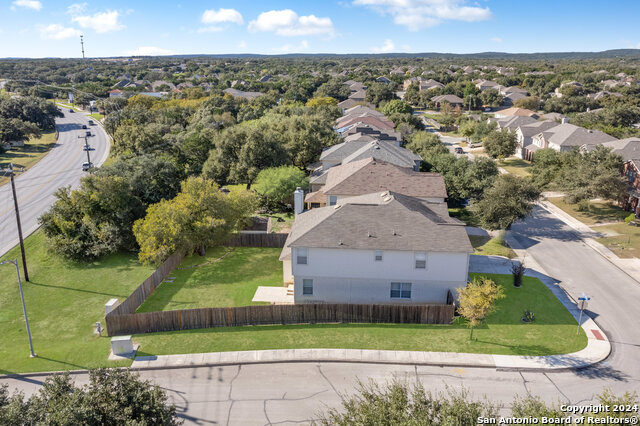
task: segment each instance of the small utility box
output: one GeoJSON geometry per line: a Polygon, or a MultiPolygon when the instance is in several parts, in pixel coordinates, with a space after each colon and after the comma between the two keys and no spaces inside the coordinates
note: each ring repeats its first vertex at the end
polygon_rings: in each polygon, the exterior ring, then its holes
{"type": "Polygon", "coordinates": [[[118,304],[118,299],[116,298],[111,298],[105,305],[105,315],[109,314],[118,304]]]}
{"type": "Polygon", "coordinates": [[[132,336],[116,336],[111,339],[111,344],[112,354],[122,356],[130,354],[134,352],[134,348],[132,340],[132,336]]]}

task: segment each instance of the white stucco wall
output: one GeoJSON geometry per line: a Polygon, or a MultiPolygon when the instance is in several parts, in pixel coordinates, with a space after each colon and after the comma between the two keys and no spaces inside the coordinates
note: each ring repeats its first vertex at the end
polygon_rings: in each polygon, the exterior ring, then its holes
{"type": "Polygon", "coordinates": [[[293,282],[294,278],[292,272],[292,263],[290,259],[287,259],[282,261],[283,271],[283,283],[293,282]]]}
{"type": "Polygon", "coordinates": [[[292,270],[295,282],[295,303],[310,303],[319,301],[341,303],[411,303],[421,302],[444,303],[448,288],[455,294],[455,288],[465,286],[468,273],[469,254],[465,253],[427,253],[427,269],[415,269],[414,251],[383,251],[383,261],[375,261],[375,250],[326,249],[308,248],[308,265],[296,265],[295,249],[293,255],[292,270]],[[412,282],[412,296],[411,300],[390,298],[390,283],[392,282],[412,282]],[[314,295],[305,297],[302,292],[302,283],[304,278],[313,279],[314,295]]]}

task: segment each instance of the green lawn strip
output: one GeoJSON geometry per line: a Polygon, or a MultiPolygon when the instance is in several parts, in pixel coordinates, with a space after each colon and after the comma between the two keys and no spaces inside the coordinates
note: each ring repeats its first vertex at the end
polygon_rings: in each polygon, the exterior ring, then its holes
{"type": "Polygon", "coordinates": [[[282,264],[278,259],[281,249],[277,248],[236,247],[232,248],[217,247],[208,250],[206,256],[191,255],[183,260],[179,267],[169,275],[176,278],[173,283],[164,283],[138,308],[138,312],[187,309],[206,307],[231,307],[265,303],[253,303],[252,299],[258,286],[282,286],[282,264]],[[223,259],[216,261],[223,255],[223,259]]]}
{"type": "Polygon", "coordinates": [[[619,223],[621,224],[608,225],[595,228],[598,232],[607,231],[613,232],[621,234],[617,236],[598,238],[597,241],[604,245],[615,253],[618,257],[625,258],[640,258],[640,227],[636,226],[631,226],[625,223],[619,223]]]}
{"type": "MultiPolygon", "coordinates": [[[[27,169],[33,166],[45,156],[54,145],[56,141],[55,135],[55,131],[47,131],[42,133],[41,137],[37,138],[32,138],[25,142],[25,145],[21,147],[16,147],[0,154],[0,169],[6,168],[10,163],[19,168],[23,167],[27,169]]],[[[9,177],[0,177],[0,186],[9,181],[9,177]]]]}
{"type": "MultiPolygon", "coordinates": [[[[133,253],[112,255],[98,261],[87,263],[77,263],[63,260],[57,256],[48,252],[43,233],[38,231],[25,240],[27,259],[31,283],[23,282],[24,295],[37,358],[30,359],[27,336],[23,316],[15,269],[12,265],[2,265],[0,271],[0,374],[24,372],[83,369],[104,366],[127,365],[131,362],[107,362],[111,340],[106,336],[98,337],[93,333],[95,322],[100,321],[104,327],[104,305],[110,298],[117,298],[122,301],[152,272],[152,268],[141,266],[133,253]]],[[[20,259],[19,248],[15,247],[1,259],[20,259]]]]}
{"type": "Polygon", "coordinates": [[[532,166],[531,162],[526,161],[518,158],[511,158],[498,161],[498,166],[504,169],[508,172],[517,176],[522,177],[526,177],[530,176],[530,170],[532,166]]]}
{"type": "Polygon", "coordinates": [[[468,226],[478,227],[480,226],[479,219],[471,210],[465,207],[457,207],[453,208],[449,208],[449,215],[462,221],[468,226]]]}
{"type": "Polygon", "coordinates": [[[96,120],[100,121],[104,118],[104,114],[96,113],[93,113],[88,115],[88,116],[94,118],[96,120]]]}
{"type": "Polygon", "coordinates": [[[483,236],[469,235],[469,238],[475,250],[474,254],[491,256],[490,255],[504,256],[510,259],[516,257],[515,252],[505,243],[503,235],[493,238],[489,236],[483,236]]]}
{"type": "Polygon", "coordinates": [[[229,327],[136,335],[133,339],[141,344],[139,355],[154,355],[207,352],[299,348],[348,348],[394,350],[410,350],[523,355],[545,355],[575,352],[584,348],[588,340],[583,331],[576,335],[577,323],[571,315],[547,288],[537,278],[525,277],[523,285],[520,289],[513,288],[511,275],[471,274],[490,277],[503,286],[507,297],[498,302],[498,310],[488,318],[486,324],[474,330],[474,341],[469,341],[469,330],[461,319],[457,319],[455,325],[363,324],[329,324],[274,326],[229,327]],[[520,320],[525,309],[533,311],[537,317],[534,324],[524,324],[520,320]]]}
{"type": "Polygon", "coordinates": [[[547,200],[568,214],[587,225],[592,225],[600,223],[605,223],[623,221],[630,213],[624,210],[620,207],[610,202],[589,202],[590,207],[588,211],[579,211],[578,208],[579,208],[578,204],[570,204],[564,201],[564,197],[549,197],[547,200]]]}

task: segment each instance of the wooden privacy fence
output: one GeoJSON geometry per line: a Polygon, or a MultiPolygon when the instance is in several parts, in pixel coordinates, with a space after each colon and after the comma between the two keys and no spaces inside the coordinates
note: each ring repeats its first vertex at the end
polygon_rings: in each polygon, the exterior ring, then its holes
{"type": "Polygon", "coordinates": [[[315,323],[399,323],[422,324],[450,324],[453,320],[455,308],[453,304],[400,305],[382,304],[302,304],[298,305],[268,305],[222,308],[204,308],[183,310],[119,314],[110,313],[107,317],[108,336],[219,327],[258,325],[277,325],[315,323]]]}
{"type": "Polygon", "coordinates": [[[241,233],[232,237],[229,243],[230,246],[264,247],[283,248],[288,234],[286,233],[276,233],[254,234],[245,234],[241,233]]]}
{"type": "Polygon", "coordinates": [[[176,252],[164,262],[141,284],[128,296],[126,300],[119,305],[106,316],[107,327],[110,328],[110,318],[120,315],[130,314],[134,314],[136,310],[162,282],[168,276],[170,272],[178,266],[185,256],[183,252],[176,252]]]}

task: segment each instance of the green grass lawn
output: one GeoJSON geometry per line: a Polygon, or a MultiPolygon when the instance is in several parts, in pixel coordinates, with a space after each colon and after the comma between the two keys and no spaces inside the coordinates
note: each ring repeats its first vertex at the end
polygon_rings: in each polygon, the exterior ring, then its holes
{"type": "Polygon", "coordinates": [[[474,254],[481,255],[492,255],[503,256],[511,259],[516,257],[515,252],[508,246],[504,240],[504,236],[502,234],[492,239],[490,236],[483,236],[469,235],[469,238],[475,250],[474,254]]]}
{"type": "MultiPolygon", "coordinates": [[[[78,263],[65,261],[48,252],[43,233],[39,231],[25,240],[28,267],[31,282],[23,282],[24,295],[37,358],[30,359],[28,343],[22,311],[15,269],[12,264],[0,266],[0,374],[19,372],[84,369],[93,367],[123,365],[122,362],[107,362],[110,340],[107,336],[98,337],[93,333],[95,322],[100,321],[104,325],[104,305],[111,297],[123,300],[152,272],[151,268],[141,266],[134,254],[121,254],[110,256],[102,260],[89,263],[78,263]]],[[[20,251],[17,246],[1,259],[20,259],[20,251]]]]}
{"type": "Polygon", "coordinates": [[[589,211],[578,211],[578,204],[570,204],[565,202],[563,197],[550,197],[547,200],[567,213],[587,225],[593,225],[601,223],[618,222],[624,220],[630,213],[624,210],[620,207],[610,202],[590,202],[590,207],[589,211]]]}
{"type": "Polygon", "coordinates": [[[174,283],[164,283],[138,308],[138,312],[187,309],[205,307],[224,307],[243,306],[262,303],[252,303],[252,299],[258,286],[282,286],[282,264],[278,259],[281,249],[275,248],[235,247],[233,248],[218,247],[208,250],[205,257],[194,255],[185,258],[178,268],[187,268],[174,270],[169,276],[175,277],[174,283]],[[226,256],[217,262],[222,256],[226,256]]]}
{"type": "Polygon", "coordinates": [[[96,120],[100,121],[105,117],[104,114],[96,113],[89,114],[89,116],[95,119],[96,120]]]}
{"type": "Polygon", "coordinates": [[[634,226],[630,226],[625,223],[619,223],[621,224],[608,225],[596,228],[599,231],[609,231],[617,233],[621,235],[602,238],[598,238],[597,241],[604,245],[614,252],[618,257],[625,258],[640,258],[640,227],[634,226]]]}
{"type": "Polygon", "coordinates": [[[464,222],[468,226],[480,227],[479,218],[469,209],[465,207],[456,207],[454,208],[449,208],[449,215],[458,219],[464,222]]]}
{"type": "MultiPolygon", "coordinates": [[[[29,168],[33,166],[46,155],[56,142],[55,131],[51,131],[43,132],[40,138],[32,138],[22,147],[16,147],[10,150],[0,154],[0,169],[5,169],[11,162],[15,166],[29,168]]],[[[9,177],[0,177],[0,186],[9,181],[9,177]]]]}
{"type": "Polygon", "coordinates": [[[522,177],[530,177],[530,170],[532,166],[531,162],[517,158],[509,158],[502,160],[498,161],[498,166],[504,168],[508,172],[517,176],[522,177]]]}
{"type": "Polygon", "coordinates": [[[488,318],[486,324],[474,330],[474,341],[469,340],[469,330],[459,318],[454,325],[361,324],[326,324],[306,325],[230,327],[137,335],[133,338],[142,345],[138,355],[154,355],[222,351],[298,348],[343,348],[434,351],[523,355],[545,355],[575,352],[585,347],[587,340],[582,330],[576,336],[576,321],[545,286],[535,278],[525,277],[523,286],[517,289],[512,286],[511,276],[485,274],[503,286],[507,297],[499,301],[497,311],[488,318]],[[536,313],[536,322],[532,324],[523,324],[520,319],[525,308],[536,313]]]}

